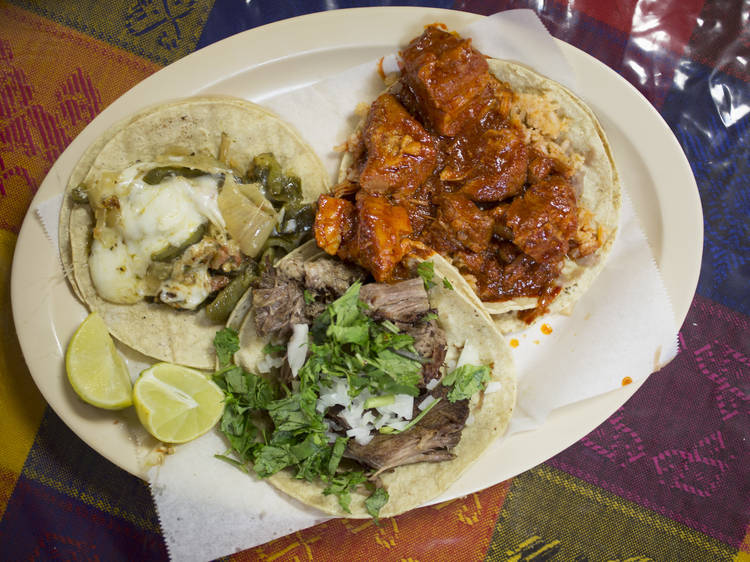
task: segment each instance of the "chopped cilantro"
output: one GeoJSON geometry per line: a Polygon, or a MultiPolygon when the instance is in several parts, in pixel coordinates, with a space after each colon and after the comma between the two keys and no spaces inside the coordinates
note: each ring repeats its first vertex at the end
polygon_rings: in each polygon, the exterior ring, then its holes
{"type": "Polygon", "coordinates": [[[214,345],[219,361],[220,366],[223,367],[229,364],[233,355],[239,348],[239,338],[237,333],[235,330],[228,328],[224,328],[216,332],[214,339],[214,345]]]}
{"type": "Polygon", "coordinates": [[[333,494],[337,496],[341,507],[346,513],[351,513],[350,507],[351,499],[351,492],[359,486],[367,481],[363,471],[347,471],[349,472],[340,473],[331,478],[329,485],[323,491],[324,496],[333,494]]]}
{"type": "Polygon", "coordinates": [[[303,293],[304,301],[307,304],[311,304],[315,301],[315,297],[314,294],[307,289],[305,289],[303,293]]]}
{"type": "Polygon", "coordinates": [[[262,353],[266,355],[274,355],[284,353],[286,352],[286,346],[282,345],[277,345],[269,343],[262,348],[262,353]]]}
{"type": "Polygon", "coordinates": [[[453,286],[450,281],[446,278],[444,278],[442,279],[443,283],[443,287],[449,290],[454,290],[453,286]]]}
{"type": "Polygon", "coordinates": [[[389,493],[383,488],[377,488],[365,501],[365,507],[368,513],[375,519],[376,523],[378,522],[378,516],[380,509],[389,501],[389,493]]]}
{"type": "Polygon", "coordinates": [[[400,333],[392,323],[378,323],[363,313],[363,304],[359,299],[360,283],[355,283],[321,315],[315,319],[311,333],[310,357],[300,371],[300,377],[303,382],[308,378],[317,382],[331,381],[339,377],[347,377],[353,397],[366,388],[372,395],[401,394],[417,395],[422,365],[413,346],[414,340],[410,335],[400,333]]]}
{"type": "Polygon", "coordinates": [[[328,476],[332,476],[335,474],[342,457],[345,450],[348,439],[343,437],[337,437],[336,441],[335,441],[327,469],[328,476]]]}
{"type": "Polygon", "coordinates": [[[433,262],[429,261],[425,261],[420,263],[417,267],[417,273],[422,279],[424,283],[425,290],[428,290],[434,286],[435,286],[435,282],[433,281],[434,275],[434,266],[433,262]]]}
{"type": "Polygon", "coordinates": [[[270,476],[283,469],[293,464],[295,460],[292,454],[287,447],[274,446],[269,444],[257,449],[257,455],[255,455],[253,467],[258,476],[262,478],[270,476]]]}
{"type": "MultiPolygon", "coordinates": [[[[222,459],[247,467],[250,463],[258,476],[266,477],[286,468],[294,469],[296,478],[312,481],[319,479],[327,484],[323,494],[336,495],[342,508],[349,513],[352,492],[363,485],[374,492],[366,501],[366,509],[374,518],[388,499],[387,492],[372,485],[363,471],[342,470],[340,463],[349,438],[339,437],[331,444],[325,414],[316,409],[321,386],[333,387],[337,380],[346,378],[351,396],[355,396],[366,390],[373,396],[404,394],[418,396],[422,365],[412,336],[400,332],[393,322],[378,322],[364,314],[367,306],[359,300],[360,283],[356,283],[314,320],[309,333],[308,358],[297,374],[294,393],[288,390],[280,391],[263,378],[230,363],[232,356],[239,346],[236,332],[224,330],[218,333],[215,343],[222,367],[213,377],[226,394],[226,406],[220,427],[231,445],[232,457],[223,454],[222,459]]],[[[267,354],[282,353],[286,348],[269,344],[262,350],[267,354]]],[[[432,279],[432,263],[423,268],[432,279]]]]}
{"type": "Polygon", "coordinates": [[[484,387],[490,379],[490,368],[487,366],[477,366],[466,364],[455,369],[443,377],[442,381],[442,385],[454,387],[448,393],[447,398],[452,403],[462,399],[469,398],[484,387]]]}

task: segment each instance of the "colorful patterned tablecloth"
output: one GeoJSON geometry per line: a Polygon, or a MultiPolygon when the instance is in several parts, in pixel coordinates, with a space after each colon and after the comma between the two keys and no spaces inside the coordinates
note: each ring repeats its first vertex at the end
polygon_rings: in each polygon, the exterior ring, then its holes
{"type": "MultiPolygon", "coordinates": [[[[680,354],[599,427],[564,452],[513,479],[467,497],[420,509],[382,522],[334,520],[229,557],[238,560],[370,560],[657,561],[750,560],[750,102],[750,4],[747,0],[617,1],[446,0],[429,2],[398,2],[488,14],[511,8],[533,8],[552,34],[595,56],[635,85],[663,116],[684,149],[698,184],[704,213],[705,245],[697,294],[679,336],[680,354]]],[[[11,318],[9,279],[15,241],[31,200],[53,162],[90,120],[128,89],[163,66],[231,34],[279,19],[326,9],[397,4],[392,2],[240,0],[126,0],[0,1],[0,560],[153,560],[168,556],[147,484],[112,465],[77,438],[44,403],[24,363],[11,318]]]]}

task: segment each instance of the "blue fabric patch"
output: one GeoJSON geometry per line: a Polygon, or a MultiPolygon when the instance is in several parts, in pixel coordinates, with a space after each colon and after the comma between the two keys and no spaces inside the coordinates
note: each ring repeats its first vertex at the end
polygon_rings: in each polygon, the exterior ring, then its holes
{"type": "Polygon", "coordinates": [[[196,48],[204,47],[234,34],[279,20],[327,10],[376,6],[418,6],[438,8],[452,8],[453,4],[452,0],[420,0],[403,1],[389,0],[377,2],[370,1],[334,0],[302,0],[281,2],[277,0],[224,0],[215,3],[206,23],[196,48]]]}
{"type": "Polygon", "coordinates": [[[686,154],[698,184],[704,215],[704,252],[697,292],[750,316],[750,187],[750,89],[744,81],[690,60],[682,60],[675,71],[675,80],[661,110],[662,115],[672,129],[686,154]]]}
{"type": "Polygon", "coordinates": [[[72,432],[51,409],[47,408],[33,445],[28,455],[21,474],[24,479],[36,482],[69,498],[83,502],[102,516],[106,513],[148,532],[158,533],[160,528],[158,519],[147,483],[119,468],[94,451],[72,432]],[[96,490],[96,497],[91,496],[91,490],[96,490]]]}
{"type": "MultiPolygon", "coordinates": [[[[4,516],[0,522],[0,560],[104,560],[108,561],[125,560],[168,560],[167,550],[161,534],[153,531],[147,531],[125,520],[106,514],[90,505],[21,475],[10,499],[4,516]]],[[[99,458],[98,466],[109,462],[99,458]]],[[[89,490],[99,490],[98,486],[90,486],[89,490]]]]}

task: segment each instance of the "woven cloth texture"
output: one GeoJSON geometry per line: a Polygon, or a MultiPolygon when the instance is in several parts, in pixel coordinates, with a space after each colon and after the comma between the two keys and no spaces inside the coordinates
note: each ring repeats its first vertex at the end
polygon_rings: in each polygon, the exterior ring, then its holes
{"type": "MultiPolygon", "coordinates": [[[[726,1],[644,2],[459,0],[414,3],[486,14],[513,8],[532,8],[553,35],[591,54],[630,81],[656,108],[679,140],[698,183],[704,215],[705,241],[698,291],[679,336],[681,353],[594,431],[554,458],[510,480],[472,495],[381,521],[334,520],[227,557],[232,560],[514,560],[639,561],[750,560],[750,307],[750,166],[748,71],[748,3],[726,1]]],[[[392,4],[330,1],[322,2],[147,0],[59,2],[18,0],[0,3],[0,406],[0,560],[160,560],[168,557],[148,485],[118,468],[87,447],[45,404],[24,363],[11,316],[9,279],[16,239],[34,194],[57,158],[91,120],[127,90],[171,62],[229,35],[281,19],[325,9],[392,4]]]]}

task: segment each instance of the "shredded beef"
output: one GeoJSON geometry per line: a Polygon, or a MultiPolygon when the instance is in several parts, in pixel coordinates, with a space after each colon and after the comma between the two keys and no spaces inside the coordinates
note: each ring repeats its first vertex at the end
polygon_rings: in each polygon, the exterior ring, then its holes
{"type": "Polygon", "coordinates": [[[414,339],[414,346],[416,351],[423,358],[422,382],[421,386],[427,384],[430,380],[435,379],[440,377],[440,368],[444,360],[446,353],[446,339],[444,331],[439,327],[436,320],[432,319],[428,321],[418,322],[405,330],[407,334],[411,335],[414,339]]]}
{"type": "Polygon", "coordinates": [[[343,263],[339,260],[328,257],[322,257],[313,261],[304,262],[305,287],[315,291],[329,293],[337,297],[343,295],[350,286],[356,281],[364,279],[366,272],[358,266],[343,263]]]}
{"type": "Polygon", "coordinates": [[[378,473],[400,466],[420,462],[438,462],[455,458],[452,449],[458,444],[469,413],[469,403],[466,399],[451,403],[445,397],[447,389],[440,384],[433,393],[436,397],[443,397],[420,421],[407,431],[397,434],[378,434],[366,445],[361,445],[352,439],[348,442],[345,456],[376,469],[378,473]]]}
{"type": "Polygon", "coordinates": [[[286,338],[292,333],[292,325],[306,322],[304,297],[302,287],[293,280],[279,272],[274,267],[269,267],[264,272],[257,287],[253,291],[253,307],[256,330],[261,337],[270,336],[286,338]]]}
{"type": "Polygon", "coordinates": [[[419,277],[392,284],[366,284],[360,290],[360,299],[368,305],[372,316],[376,318],[386,319],[393,322],[412,323],[429,311],[429,302],[423,282],[419,277]]]}

